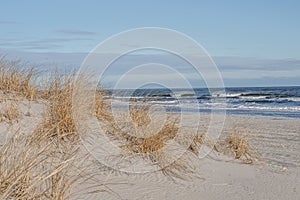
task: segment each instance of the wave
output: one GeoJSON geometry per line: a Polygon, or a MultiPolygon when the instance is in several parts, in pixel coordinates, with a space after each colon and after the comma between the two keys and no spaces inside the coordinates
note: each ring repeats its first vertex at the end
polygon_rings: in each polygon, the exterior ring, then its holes
{"type": "Polygon", "coordinates": [[[269,97],[275,94],[265,93],[243,93],[239,95],[242,97],[269,97]]]}
{"type": "Polygon", "coordinates": [[[278,94],[258,93],[232,93],[230,94],[226,93],[228,94],[224,94],[204,95],[197,97],[197,99],[202,100],[219,99],[217,98],[224,99],[222,98],[227,99],[240,100],[244,102],[253,102],[268,103],[277,102],[275,103],[295,102],[300,102],[300,97],[294,95],[278,94]]]}
{"type": "Polygon", "coordinates": [[[160,97],[164,98],[168,97],[172,97],[172,95],[170,94],[148,94],[150,95],[146,95],[145,98],[150,97],[160,97]]]}
{"type": "Polygon", "coordinates": [[[187,93],[185,94],[181,94],[180,97],[195,97],[195,94],[191,93],[187,93]]]}
{"type": "Polygon", "coordinates": [[[292,107],[288,106],[280,107],[262,106],[253,106],[241,105],[235,108],[236,109],[254,110],[261,110],[278,111],[292,111],[290,112],[300,111],[300,107],[292,107]]]}
{"type": "Polygon", "coordinates": [[[244,102],[249,103],[290,103],[294,102],[294,101],[287,99],[281,99],[274,98],[270,99],[248,99],[244,100],[244,102]]]}
{"type": "Polygon", "coordinates": [[[132,105],[137,102],[144,102],[150,105],[157,104],[163,106],[168,110],[178,112],[182,111],[193,112],[204,112],[214,110],[226,110],[230,113],[235,114],[246,114],[264,115],[289,116],[300,118],[300,87],[274,88],[227,88],[225,93],[210,92],[206,89],[197,89],[191,90],[187,89],[167,90],[155,89],[157,90],[140,90],[136,91],[130,90],[128,91],[114,92],[111,97],[116,103],[124,104],[128,103],[132,105]]]}

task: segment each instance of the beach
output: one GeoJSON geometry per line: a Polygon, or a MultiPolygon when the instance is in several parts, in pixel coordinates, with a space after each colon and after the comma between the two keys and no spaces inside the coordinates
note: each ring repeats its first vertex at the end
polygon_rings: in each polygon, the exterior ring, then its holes
{"type": "MultiPolygon", "coordinates": [[[[94,194],[79,193],[74,195],[71,199],[156,199],[189,199],[193,200],[204,199],[297,199],[300,194],[300,142],[300,119],[292,119],[251,117],[245,116],[226,116],[223,130],[219,138],[224,138],[230,134],[235,130],[245,133],[249,139],[249,143],[258,155],[253,164],[246,164],[229,156],[216,151],[213,151],[204,158],[200,158],[194,155],[190,157],[194,173],[193,175],[184,179],[171,177],[164,175],[161,171],[139,174],[118,172],[113,170],[103,170],[103,165],[92,159],[93,166],[92,168],[97,175],[93,176],[93,182],[99,182],[103,183],[103,179],[107,185],[106,191],[94,194]]],[[[30,103],[30,108],[28,101],[19,102],[21,115],[19,121],[11,125],[4,121],[0,123],[1,141],[3,145],[4,138],[10,138],[17,129],[24,134],[28,134],[43,121],[43,110],[46,108],[44,102],[38,101],[30,103]],[[31,113],[29,116],[27,112],[31,113]]],[[[207,129],[210,115],[206,114],[201,115],[200,129],[203,130],[207,129]]],[[[75,186],[77,191],[84,187],[84,183],[75,186]]],[[[194,118],[194,113],[186,114],[190,118],[194,118]]]]}
{"type": "Polygon", "coordinates": [[[206,157],[202,159],[195,157],[192,158],[195,165],[196,173],[199,177],[186,180],[174,179],[165,176],[160,172],[144,174],[131,174],[113,173],[108,177],[116,183],[121,182],[124,184],[116,184],[109,187],[116,193],[109,194],[109,193],[98,194],[99,199],[173,199],[189,199],[193,200],[204,199],[280,199],[297,199],[300,194],[300,157],[298,152],[300,151],[300,134],[299,132],[300,120],[290,119],[254,118],[245,116],[241,117],[233,116],[227,116],[225,124],[224,131],[220,136],[223,137],[234,129],[239,128],[247,130],[249,135],[253,136],[250,142],[253,147],[260,156],[258,161],[250,165],[213,151],[206,157]]]}
{"type": "Polygon", "coordinates": [[[300,200],[300,25],[300,1],[155,1],[28,1],[2,1],[0,18],[0,200],[300,200]]]}

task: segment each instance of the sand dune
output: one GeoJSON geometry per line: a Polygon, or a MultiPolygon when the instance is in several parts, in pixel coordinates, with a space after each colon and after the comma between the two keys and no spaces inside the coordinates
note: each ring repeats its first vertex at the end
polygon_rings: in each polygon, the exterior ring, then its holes
{"type": "MultiPolygon", "coordinates": [[[[108,170],[104,170],[101,164],[94,160],[92,169],[97,172],[92,181],[96,182],[106,180],[107,187],[110,189],[105,192],[90,194],[82,194],[74,195],[72,199],[141,199],[187,199],[189,200],[208,199],[297,199],[300,195],[300,120],[290,119],[252,118],[247,117],[227,116],[224,128],[220,138],[224,138],[235,129],[245,131],[250,137],[249,141],[259,155],[259,159],[253,165],[248,165],[215,151],[211,152],[207,157],[200,159],[195,155],[191,157],[195,172],[195,176],[186,180],[176,179],[164,175],[160,172],[156,172],[143,174],[127,174],[108,170]]],[[[46,107],[45,102],[35,101],[30,103],[24,100],[19,102],[20,119],[12,125],[5,121],[0,122],[1,145],[5,142],[6,138],[10,138],[16,130],[21,130],[24,134],[28,134],[43,121],[43,111],[46,107]]],[[[201,121],[201,126],[204,131],[208,127],[209,116],[202,114],[201,121]]],[[[7,101],[1,101],[2,111],[8,103],[7,101]]],[[[84,186],[80,184],[73,188],[79,189],[84,186]]],[[[194,117],[190,113],[188,117],[194,117]]]]}

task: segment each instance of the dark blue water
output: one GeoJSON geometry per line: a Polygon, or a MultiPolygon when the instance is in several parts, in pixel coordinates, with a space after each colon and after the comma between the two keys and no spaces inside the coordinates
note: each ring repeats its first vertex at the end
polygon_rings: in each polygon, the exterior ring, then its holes
{"type": "Polygon", "coordinates": [[[223,111],[225,110],[228,115],[245,115],[259,117],[300,118],[300,86],[296,87],[264,87],[226,88],[223,93],[220,89],[214,89],[210,91],[205,88],[183,89],[168,89],[164,88],[160,89],[148,89],[126,90],[111,90],[111,95],[114,101],[132,103],[144,101],[146,103],[163,105],[167,110],[171,110],[177,112],[183,111],[186,112],[200,112],[223,111]]]}

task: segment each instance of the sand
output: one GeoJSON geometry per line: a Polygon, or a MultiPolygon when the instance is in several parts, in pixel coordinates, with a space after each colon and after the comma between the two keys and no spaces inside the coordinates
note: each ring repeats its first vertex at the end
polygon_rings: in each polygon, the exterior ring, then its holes
{"type": "MultiPolygon", "coordinates": [[[[245,164],[230,157],[214,152],[201,160],[195,156],[191,158],[198,178],[192,178],[187,180],[173,179],[158,172],[143,174],[129,174],[110,171],[103,172],[101,165],[95,161],[94,170],[99,170],[99,177],[94,176],[94,181],[106,179],[107,187],[107,191],[97,194],[74,196],[73,199],[126,199],[130,200],[153,199],[188,200],[209,199],[287,199],[299,199],[300,193],[300,120],[294,119],[284,119],[258,118],[243,116],[227,116],[221,137],[225,137],[235,129],[243,130],[246,134],[250,136],[250,143],[256,150],[261,158],[252,165],[245,164]]],[[[14,131],[20,129],[25,134],[29,134],[38,124],[42,122],[45,104],[40,102],[32,102],[30,107],[27,101],[20,103],[21,116],[20,120],[12,125],[6,122],[0,122],[0,146],[9,138],[13,135],[14,131]],[[30,109],[30,116],[26,114],[30,109]]],[[[208,116],[204,114],[201,118],[201,126],[204,131],[207,126],[208,116]]],[[[5,106],[3,101],[0,106],[5,106]]],[[[193,118],[193,113],[188,115],[193,118]]]]}
{"type": "MultiPolygon", "coordinates": [[[[185,181],[181,180],[174,180],[165,176],[160,173],[155,173],[138,175],[130,174],[131,175],[120,174],[112,176],[114,181],[122,180],[128,184],[111,186],[111,189],[121,196],[109,194],[103,194],[103,199],[132,199],[176,199],[180,200],[185,199],[189,200],[208,199],[281,199],[299,199],[300,193],[300,120],[287,119],[256,118],[232,116],[227,116],[224,131],[220,137],[223,137],[237,127],[248,130],[248,134],[254,136],[251,140],[252,145],[260,155],[260,160],[252,165],[243,164],[240,162],[229,157],[213,152],[208,156],[203,159],[194,158],[194,163],[200,178],[185,181]]],[[[208,120],[204,117],[204,121],[208,120]]]]}

